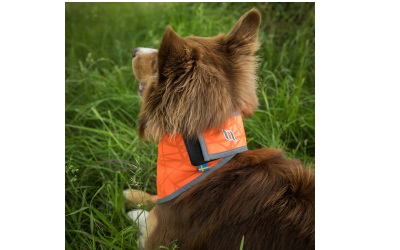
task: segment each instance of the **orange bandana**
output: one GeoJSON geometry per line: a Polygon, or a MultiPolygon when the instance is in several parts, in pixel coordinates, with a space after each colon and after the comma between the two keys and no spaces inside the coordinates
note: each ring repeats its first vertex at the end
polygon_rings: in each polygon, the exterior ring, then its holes
{"type": "Polygon", "coordinates": [[[193,157],[193,150],[183,138],[181,134],[171,135],[164,135],[158,145],[157,174],[157,187],[158,203],[163,203],[175,198],[190,188],[203,179],[209,174],[219,168],[233,158],[236,154],[247,150],[247,143],[242,118],[239,114],[228,119],[221,128],[207,131],[198,137],[198,154],[195,158],[201,158],[203,161],[198,165],[191,164],[197,162],[193,157]]]}

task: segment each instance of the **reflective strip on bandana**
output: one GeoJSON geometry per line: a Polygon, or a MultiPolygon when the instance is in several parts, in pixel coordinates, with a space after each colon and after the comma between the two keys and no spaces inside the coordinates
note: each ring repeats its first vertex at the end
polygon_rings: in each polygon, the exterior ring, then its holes
{"type": "MultiPolygon", "coordinates": [[[[164,203],[176,198],[177,197],[194,186],[195,185],[204,179],[209,175],[224,165],[231,160],[234,156],[233,154],[232,156],[226,157],[220,160],[220,161],[207,171],[203,173],[199,173],[199,175],[194,179],[168,195],[160,197],[159,193],[158,195],[157,193],[158,197],[157,204],[159,204],[164,203]]],[[[158,194],[159,187],[157,182],[157,192],[158,194]]]]}

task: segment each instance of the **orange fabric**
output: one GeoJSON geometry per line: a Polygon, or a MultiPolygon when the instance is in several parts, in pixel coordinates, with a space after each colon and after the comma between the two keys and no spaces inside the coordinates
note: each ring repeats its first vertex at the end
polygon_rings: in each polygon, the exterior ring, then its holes
{"type": "MultiPolygon", "coordinates": [[[[161,199],[172,194],[176,191],[197,178],[204,173],[198,171],[197,166],[191,165],[190,159],[187,151],[186,146],[181,134],[177,134],[175,135],[164,135],[158,145],[157,174],[157,198],[161,199]]],[[[203,135],[206,142],[207,151],[211,154],[218,153],[246,145],[246,139],[241,115],[228,119],[221,129],[214,129],[206,132],[203,135]]],[[[223,159],[220,158],[213,161],[209,162],[207,167],[211,168],[223,159]]]]}
{"type": "MultiPolygon", "coordinates": [[[[171,194],[177,190],[201,175],[202,173],[198,171],[196,166],[192,166],[186,148],[184,141],[180,133],[173,137],[168,135],[164,135],[158,146],[157,175],[157,191],[158,199],[160,199],[171,194]]],[[[209,168],[218,163],[222,159],[219,159],[209,163],[209,168]]]]}

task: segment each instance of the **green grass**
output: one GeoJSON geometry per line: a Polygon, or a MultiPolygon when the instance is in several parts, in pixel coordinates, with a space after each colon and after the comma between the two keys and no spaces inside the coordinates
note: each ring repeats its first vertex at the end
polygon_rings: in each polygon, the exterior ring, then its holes
{"type": "Polygon", "coordinates": [[[255,5],[262,11],[263,21],[260,30],[261,49],[258,53],[262,60],[259,70],[258,94],[260,105],[254,116],[244,120],[249,148],[270,147],[284,148],[288,156],[299,158],[307,165],[314,165],[315,138],[314,85],[314,3],[102,3],[65,3],[66,19],[65,63],[66,87],[65,119],[66,123],[65,168],[65,231],[66,249],[136,249],[137,228],[125,215],[122,190],[130,185],[155,194],[155,179],[156,143],[146,143],[138,140],[137,119],[141,101],[137,94],[137,82],[131,73],[131,51],[137,46],[158,48],[165,27],[169,24],[181,35],[213,36],[219,33],[227,33],[242,14],[255,5]]]}

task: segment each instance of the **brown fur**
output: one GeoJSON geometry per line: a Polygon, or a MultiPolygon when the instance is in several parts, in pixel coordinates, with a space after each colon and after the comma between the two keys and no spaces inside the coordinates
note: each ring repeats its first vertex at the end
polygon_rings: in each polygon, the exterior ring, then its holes
{"type": "Polygon", "coordinates": [[[238,249],[243,235],[246,249],[314,249],[314,175],[309,171],[304,170],[299,161],[285,159],[281,151],[265,148],[249,151],[239,154],[222,168],[197,185],[174,200],[165,204],[157,205],[155,209],[159,224],[151,235],[149,249],[153,249],[157,246],[175,241],[181,249],[238,249]]]}
{"type": "MultiPolygon", "coordinates": [[[[155,206],[151,212],[153,216],[147,248],[151,249],[174,242],[182,249],[238,249],[243,235],[245,249],[314,249],[314,173],[303,168],[299,161],[286,159],[281,150],[264,148],[245,152],[238,154],[229,162],[174,200],[155,206]]],[[[157,55],[142,57],[142,65],[134,58],[133,67],[136,78],[148,79],[143,95],[143,102],[139,120],[139,130],[142,137],[158,138],[165,133],[173,134],[181,132],[185,137],[195,136],[205,130],[219,126],[236,111],[240,111],[243,115],[250,115],[257,106],[256,87],[256,59],[254,55],[258,47],[258,29],[261,18],[259,11],[253,9],[242,16],[228,35],[220,35],[211,38],[191,37],[181,38],[168,26],[157,55]],[[147,70],[140,69],[147,64],[147,70]]]]}

